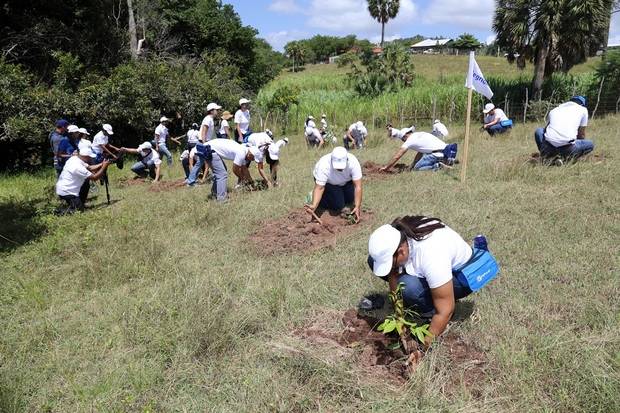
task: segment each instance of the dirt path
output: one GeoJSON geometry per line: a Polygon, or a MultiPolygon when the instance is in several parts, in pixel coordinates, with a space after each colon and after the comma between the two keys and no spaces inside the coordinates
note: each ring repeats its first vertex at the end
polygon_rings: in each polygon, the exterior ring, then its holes
{"type": "Polygon", "coordinates": [[[363,177],[376,178],[384,178],[407,171],[408,169],[408,165],[401,163],[396,164],[395,166],[388,171],[384,172],[379,170],[385,165],[374,163],[376,162],[368,161],[362,165],[363,173],[363,177]]]}
{"type": "Polygon", "coordinates": [[[332,215],[327,212],[320,215],[323,226],[316,222],[304,209],[300,208],[292,211],[286,216],[263,223],[250,237],[250,241],[261,255],[268,255],[294,253],[307,253],[325,247],[336,247],[338,238],[350,233],[361,230],[372,220],[373,215],[372,211],[363,211],[360,223],[354,224],[338,215],[332,215]]]}

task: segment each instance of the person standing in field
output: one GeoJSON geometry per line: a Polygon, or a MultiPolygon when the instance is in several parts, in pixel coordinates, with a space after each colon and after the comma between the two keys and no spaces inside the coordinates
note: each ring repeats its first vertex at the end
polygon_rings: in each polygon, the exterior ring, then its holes
{"type": "Polygon", "coordinates": [[[109,156],[108,157],[116,159],[120,149],[114,146],[109,143],[109,138],[114,134],[112,126],[109,124],[102,124],[102,130],[95,134],[93,139],[92,148],[97,156],[96,161],[98,163],[102,161],[105,155],[109,156]]]}
{"type": "Polygon", "coordinates": [[[447,127],[438,119],[436,119],[433,124],[432,132],[431,133],[435,136],[443,140],[445,140],[449,135],[449,133],[447,127]]]}
{"type": "Polygon", "coordinates": [[[199,125],[196,123],[192,123],[191,128],[186,132],[187,141],[186,150],[190,150],[195,147],[198,142],[201,142],[200,129],[199,125]]]}
{"type": "Polygon", "coordinates": [[[69,126],[69,122],[64,119],[60,119],[56,121],[54,131],[51,132],[48,139],[50,144],[51,151],[53,155],[54,168],[58,177],[62,171],[62,166],[60,160],[58,148],[60,143],[63,139],[67,137],[67,127],[69,126]]]}
{"type": "Polygon", "coordinates": [[[170,120],[166,116],[160,117],[160,124],[156,128],[154,133],[155,143],[155,148],[161,158],[163,158],[165,155],[168,166],[171,166],[173,161],[172,159],[172,155],[167,147],[167,140],[169,136],[169,132],[168,127],[170,120]]]}
{"type": "Polygon", "coordinates": [[[249,136],[252,132],[250,126],[251,119],[250,110],[250,105],[251,101],[247,99],[243,98],[239,100],[239,108],[236,112],[234,117],[235,127],[235,140],[240,143],[246,143],[249,136]]]}
{"type": "Polygon", "coordinates": [[[109,162],[105,160],[101,163],[94,165],[89,165],[97,157],[90,145],[82,145],[79,150],[78,154],[69,158],[66,162],[56,184],[55,190],[60,199],[64,200],[69,208],[61,213],[65,214],[84,210],[90,186],[90,181],[95,181],[100,179],[107,169],[109,162]]]}
{"type": "Polygon", "coordinates": [[[507,116],[503,110],[495,107],[494,103],[487,103],[483,111],[484,116],[484,123],[482,128],[488,132],[490,136],[497,134],[501,134],[506,132],[512,128],[512,122],[507,116]]]}
{"type": "Polygon", "coordinates": [[[320,122],[321,126],[320,131],[323,136],[328,130],[328,123],[326,119],[326,114],[322,114],[320,122]]]}
{"type": "Polygon", "coordinates": [[[495,258],[489,253],[485,236],[476,236],[473,249],[460,235],[437,218],[422,216],[404,216],[378,228],[371,234],[368,244],[369,255],[367,261],[374,275],[389,283],[390,291],[396,291],[399,284],[403,284],[402,296],[404,305],[419,313],[424,318],[431,318],[429,330],[431,335],[427,336],[425,343],[428,347],[434,339],[444,332],[455,310],[456,301],[463,298],[480,289],[497,275],[499,269],[495,258]]]}
{"type": "Polygon", "coordinates": [[[368,135],[368,132],[363,122],[358,120],[356,123],[351,124],[347,131],[345,147],[348,140],[348,144],[352,142],[355,148],[359,149],[363,148],[366,144],[366,139],[368,135]]]}
{"type": "Polygon", "coordinates": [[[228,111],[224,111],[222,115],[221,116],[221,120],[218,132],[217,133],[217,137],[221,139],[229,139],[230,137],[229,132],[230,134],[230,126],[228,121],[233,117],[231,113],[228,111]]]}
{"type": "Polygon", "coordinates": [[[586,129],[588,122],[588,116],[587,103],[585,97],[581,96],[574,96],[567,102],[562,104],[550,111],[547,117],[548,122],[545,128],[538,128],[535,132],[535,140],[542,159],[546,159],[555,158],[556,165],[562,165],[565,160],[575,160],[589,153],[594,149],[594,142],[586,139],[586,129]]]}
{"type": "Polygon", "coordinates": [[[317,145],[319,150],[323,146],[324,140],[321,134],[314,121],[315,118],[311,115],[308,115],[304,125],[304,130],[308,146],[311,147],[317,145]]]}
{"type": "Polygon", "coordinates": [[[362,170],[359,161],[343,147],[335,147],[332,152],[320,158],[316,164],[313,173],[315,184],[312,194],[312,199],[310,204],[305,205],[305,209],[309,212],[313,212],[320,208],[331,211],[348,213],[344,206],[352,205],[353,209],[349,212],[354,215],[356,221],[360,220],[361,216],[362,190],[362,170]]]}
{"type": "Polygon", "coordinates": [[[209,103],[207,107],[207,113],[201,124],[200,132],[201,142],[205,143],[214,139],[216,135],[215,126],[215,120],[217,116],[217,111],[222,107],[215,103],[209,103]]]}
{"type": "Polygon", "coordinates": [[[440,139],[430,133],[424,132],[416,132],[404,130],[400,139],[404,142],[401,147],[396,153],[388,164],[380,169],[382,171],[389,171],[408,150],[413,150],[418,152],[411,165],[411,169],[416,171],[437,170],[446,165],[447,160],[456,158],[456,144],[448,145],[440,139]]]}

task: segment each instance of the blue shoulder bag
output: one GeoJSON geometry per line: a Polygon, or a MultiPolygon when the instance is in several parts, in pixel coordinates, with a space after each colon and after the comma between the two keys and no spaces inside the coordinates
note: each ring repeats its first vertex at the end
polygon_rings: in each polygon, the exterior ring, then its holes
{"type": "Polygon", "coordinates": [[[202,142],[198,142],[196,145],[196,152],[198,156],[206,160],[207,161],[211,161],[212,159],[212,150],[210,145],[201,143],[202,142]]]}
{"type": "Polygon", "coordinates": [[[511,128],[513,125],[513,121],[510,119],[506,119],[508,120],[501,121],[500,124],[502,127],[507,128],[511,128]]]}
{"type": "Polygon", "coordinates": [[[458,268],[453,270],[453,277],[465,277],[470,288],[474,292],[479,290],[485,285],[498,275],[499,269],[497,262],[491,253],[488,250],[473,248],[473,254],[469,261],[458,268]]]}

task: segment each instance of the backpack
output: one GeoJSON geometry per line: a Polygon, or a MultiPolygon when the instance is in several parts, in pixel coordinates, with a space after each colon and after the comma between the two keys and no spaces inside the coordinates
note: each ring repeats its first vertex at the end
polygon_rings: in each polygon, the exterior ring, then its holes
{"type": "Polygon", "coordinates": [[[458,145],[456,143],[452,143],[447,145],[446,146],[442,152],[443,152],[445,162],[449,165],[453,165],[456,159],[458,149],[458,145]]]}
{"type": "Polygon", "coordinates": [[[210,145],[201,143],[202,142],[198,142],[196,145],[196,155],[202,158],[206,161],[211,161],[213,157],[212,154],[213,152],[210,145]]]}

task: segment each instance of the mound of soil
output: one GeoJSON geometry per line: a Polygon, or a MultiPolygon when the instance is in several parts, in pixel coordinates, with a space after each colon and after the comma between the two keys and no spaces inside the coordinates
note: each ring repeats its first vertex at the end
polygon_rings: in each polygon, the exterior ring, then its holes
{"type": "Polygon", "coordinates": [[[408,165],[401,163],[397,164],[388,171],[379,171],[385,165],[374,163],[376,162],[368,161],[362,165],[363,175],[369,177],[385,177],[396,174],[404,172],[408,170],[408,165]]]}
{"type": "MultiPolygon", "coordinates": [[[[349,309],[342,316],[343,329],[334,328],[333,315],[325,316],[305,327],[294,331],[294,335],[300,338],[309,345],[320,350],[335,355],[339,358],[352,360],[361,371],[373,378],[385,379],[395,384],[402,384],[408,380],[423,357],[421,352],[416,351],[413,356],[408,358],[401,349],[390,349],[390,345],[395,344],[396,338],[387,336],[375,330],[380,321],[368,316],[360,314],[356,309],[349,309]]],[[[440,346],[447,349],[447,354],[451,371],[450,388],[456,389],[460,386],[466,386],[471,389],[476,388],[485,376],[484,367],[486,363],[485,355],[478,349],[464,342],[462,338],[456,334],[449,332],[439,340],[440,346]]],[[[412,341],[409,345],[414,349],[412,341]]]]}
{"type": "Polygon", "coordinates": [[[263,223],[250,237],[250,241],[262,255],[270,255],[292,253],[307,253],[325,247],[336,247],[337,238],[361,229],[372,220],[373,215],[372,211],[363,211],[360,222],[354,224],[338,214],[334,215],[327,212],[320,214],[322,225],[315,221],[304,209],[300,208],[292,211],[286,216],[263,223]]]}
{"type": "Polygon", "coordinates": [[[139,185],[145,184],[148,180],[145,178],[136,177],[132,178],[124,178],[126,179],[121,178],[119,181],[119,184],[121,187],[125,187],[139,185]]]}
{"type": "Polygon", "coordinates": [[[185,187],[185,179],[176,179],[178,180],[166,181],[161,181],[154,183],[149,187],[148,191],[153,192],[166,192],[174,190],[185,187]]]}

